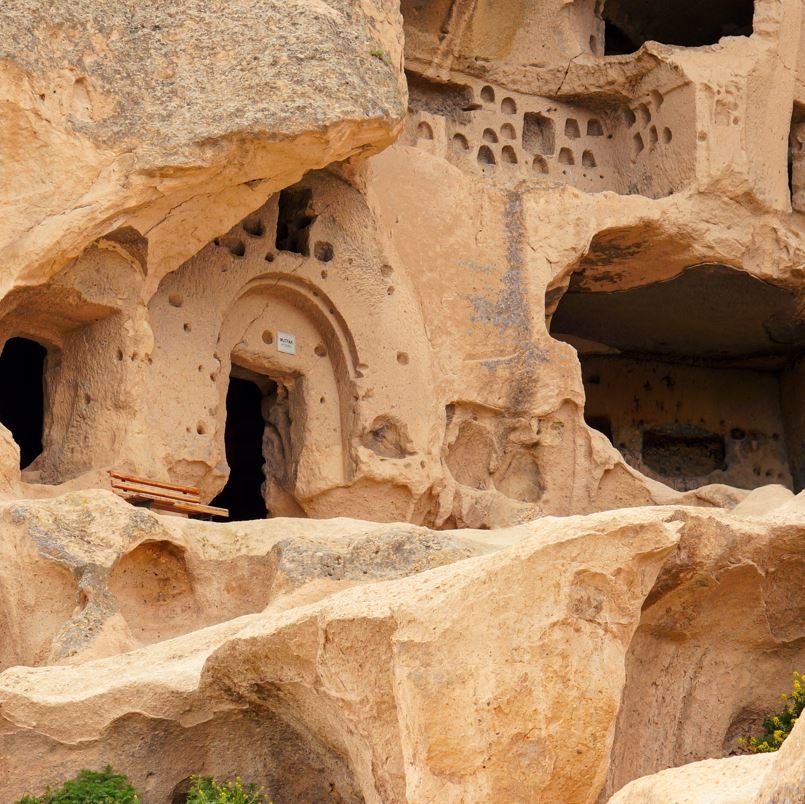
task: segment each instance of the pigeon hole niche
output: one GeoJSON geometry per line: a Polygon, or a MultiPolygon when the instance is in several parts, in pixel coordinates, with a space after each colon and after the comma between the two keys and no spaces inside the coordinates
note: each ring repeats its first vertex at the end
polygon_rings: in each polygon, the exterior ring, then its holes
{"type": "Polygon", "coordinates": [[[551,335],[576,347],[581,364],[587,424],[605,434],[632,467],[681,491],[716,482],[749,489],[774,482],[800,491],[805,478],[803,454],[805,382],[805,323],[799,301],[790,292],[726,265],[708,264],[688,267],[670,278],[618,290],[611,268],[599,272],[599,281],[582,269],[573,275],[550,320],[551,335]]]}

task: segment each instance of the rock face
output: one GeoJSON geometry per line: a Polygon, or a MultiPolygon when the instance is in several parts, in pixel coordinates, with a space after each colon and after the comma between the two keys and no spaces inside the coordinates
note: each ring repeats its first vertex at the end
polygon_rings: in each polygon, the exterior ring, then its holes
{"type": "Polygon", "coordinates": [[[13,665],[74,663],[138,648],[261,609],[280,600],[308,601],[351,585],[412,574],[489,550],[482,542],[468,544],[409,525],[385,525],[321,522],[314,532],[293,520],[273,520],[263,523],[212,525],[165,517],[130,506],[108,492],[81,493],[46,502],[15,502],[0,506],[0,539],[3,639],[0,649],[0,670],[13,665]]]}
{"type": "Polygon", "coordinates": [[[610,804],[710,804],[785,804],[801,801],[805,774],[803,759],[803,723],[798,723],[777,754],[764,754],[696,762],[639,779],[627,785],[610,800],[610,804]]]}
{"type": "Polygon", "coordinates": [[[779,691],[790,687],[791,672],[803,663],[805,564],[802,510],[779,520],[732,521],[721,518],[680,515],[683,524],[678,551],[665,565],[661,578],[644,603],[641,622],[626,658],[627,686],[619,713],[607,791],[613,792],[630,780],[659,768],[679,765],[709,756],[727,755],[737,749],[737,739],[756,732],[766,717],[779,708],[779,691]]]}
{"type": "Polygon", "coordinates": [[[756,730],[805,656],[805,4],[802,0],[540,0],[270,0],[169,3],[7,0],[0,16],[0,804],[107,762],[131,776],[147,804],[181,804],[192,774],[234,775],[268,786],[275,802],[477,802],[798,801],[805,786],[801,723],[777,757],[734,757],[737,738],[756,730]],[[132,506],[110,492],[110,471],[161,485],[175,517],[132,506]],[[188,520],[186,496],[227,509],[229,522],[188,520]]]}
{"type": "Polygon", "coordinates": [[[400,79],[402,33],[397,5],[386,1],[291,3],[269,0],[239,5],[198,3],[152,7],[127,1],[112,8],[94,2],[46,4],[30,0],[14,0],[4,6],[0,48],[4,105],[2,158],[5,177],[0,224],[0,249],[4,266],[4,290],[45,280],[96,238],[117,229],[133,228],[148,244],[149,266],[141,265],[154,282],[263,201],[268,194],[298,179],[305,171],[390,142],[403,113],[404,84],[400,79]]]}
{"type": "MultiPolygon", "coordinates": [[[[138,511],[102,492],[43,503],[7,505],[4,532],[15,533],[16,555],[28,554],[28,566],[7,569],[8,577],[28,577],[27,598],[6,600],[5,621],[17,625],[21,635],[9,641],[19,654],[4,661],[51,667],[11,667],[0,674],[0,733],[9,801],[31,789],[30,755],[42,756],[35,784],[54,783],[81,768],[111,762],[130,776],[149,802],[166,802],[192,773],[240,774],[269,787],[276,802],[316,800],[328,789],[341,801],[602,801],[634,778],[677,764],[727,754],[776,706],[791,670],[805,662],[800,615],[805,532],[801,500],[774,503],[771,510],[745,517],[690,508],[662,507],[538,521],[498,532],[458,531],[448,539],[424,529],[341,521],[317,523],[283,519],[244,525],[194,523],[138,511]],[[81,563],[81,550],[93,552],[95,563],[81,563]]],[[[764,763],[750,757],[697,764],[625,787],[620,796],[665,795],[665,789],[685,790],[701,772],[717,787],[736,763],[749,791],[764,763]]],[[[775,778],[781,789],[800,783],[799,754],[789,749],[775,778]]]]}
{"type": "Polygon", "coordinates": [[[44,383],[44,398],[1,416],[21,444],[24,479],[37,497],[53,486],[104,487],[107,468],[201,488],[203,498],[250,496],[237,518],[264,515],[348,516],[447,527],[503,527],[533,518],[670,502],[714,503],[701,487],[729,485],[747,490],[772,482],[799,492],[805,480],[802,167],[803,90],[797,67],[803,11],[800,0],[757,0],[753,18],[742,3],[724,3],[717,15],[691,2],[660,25],[630,0],[506,6],[500,18],[475,2],[316,2],[173,6],[44,4],[20,0],[7,4],[0,40],[6,108],[0,157],[8,177],[0,221],[2,374],[19,395],[44,383]]]}
{"type": "Polygon", "coordinates": [[[604,780],[614,723],[625,680],[623,660],[640,617],[641,604],[678,537],[679,523],[667,522],[668,512],[634,512],[591,519],[550,520],[510,530],[507,549],[394,581],[374,581],[289,610],[256,614],[120,656],[71,667],[13,668],[0,675],[0,740],[7,765],[5,795],[20,796],[30,784],[30,752],[43,758],[38,771],[43,782],[55,781],[73,768],[109,761],[128,773],[149,802],[167,801],[172,789],[193,772],[242,775],[267,784],[276,802],[316,800],[313,789],[335,789],[337,800],[394,801],[421,800],[591,801],[604,780]],[[133,739],[146,734],[147,750],[131,753],[133,739]],[[251,752],[245,747],[266,738],[270,745],[251,752]],[[572,691],[557,681],[578,678],[572,691]],[[202,740],[207,746],[200,755],[190,748],[202,740]],[[304,778],[312,785],[303,791],[294,780],[304,778]],[[81,683],[80,700],[69,691],[81,683]]]}

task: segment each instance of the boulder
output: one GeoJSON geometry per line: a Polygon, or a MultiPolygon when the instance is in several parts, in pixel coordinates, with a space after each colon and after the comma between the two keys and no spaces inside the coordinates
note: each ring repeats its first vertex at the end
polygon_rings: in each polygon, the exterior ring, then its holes
{"type": "Polygon", "coordinates": [[[667,512],[636,511],[587,518],[549,519],[511,529],[512,546],[404,578],[354,587],[309,604],[250,615],[122,655],[71,666],[9,669],[0,675],[0,749],[6,761],[5,792],[12,798],[59,780],[78,769],[109,762],[132,778],[147,804],[165,801],[192,773],[237,774],[266,785],[277,803],[313,800],[327,789],[337,801],[534,801],[593,802],[604,783],[615,719],[625,683],[624,661],[644,601],[663,562],[676,543],[679,524],[667,522],[667,512]],[[30,756],[40,757],[32,774],[30,756]]]}

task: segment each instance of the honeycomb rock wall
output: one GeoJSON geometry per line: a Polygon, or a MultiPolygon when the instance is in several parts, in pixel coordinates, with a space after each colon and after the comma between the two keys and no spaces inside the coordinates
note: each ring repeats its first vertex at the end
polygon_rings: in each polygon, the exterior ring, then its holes
{"type": "MultiPolygon", "coordinates": [[[[697,489],[727,484],[744,490],[776,482],[798,491],[805,480],[803,397],[802,101],[797,76],[801,3],[758,0],[748,24],[743,3],[721,3],[716,10],[687,9],[684,22],[652,23],[628,3],[517,6],[500,16],[478,3],[409,3],[357,12],[345,5],[249,9],[279,20],[270,57],[250,32],[238,50],[215,57],[215,42],[241,36],[235,11],[216,16],[209,44],[196,17],[177,22],[122,11],[102,19],[90,8],[57,9],[52,18],[21,3],[9,7],[6,50],[12,114],[3,120],[20,142],[5,158],[46,201],[5,204],[6,292],[0,303],[0,338],[33,340],[47,355],[19,359],[44,377],[41,422],[20,456],[30,494],[103,484],[107,467],[200,487],[210,501],[241,471],[227,452],[227,410],[238,388],[261,398],[253,427],[257,482],[250,511],[309,516],[349,515],[446,527],[507,525],[543,513],[563,514],[682,499],[709,505],[722,492],[697,489]],[[241,78],[202,86],[193,66],[198,41],[212,64],[241,78]],[[340,19],[353,24],[339,52],[347,73],[322,59],[340,19]],[[136,41],[158,45],[159,59],[139,60],[136,41]],[[399,130],[406,83],[409,109],[398,142],[375,157],[399,130]],[[22,120],[51,134],[21,139],[22,120]],[[21,52],[12,34],[31,10],[21,52]],[[106,189],[84,187],[92,163],[106,189]],[[294,336],[294,354],[280,350],[281,332],[294,336]],[[327,90],[336,72],[345,76],[337,96],[327,90]],[[85,162],[69,155],[80,141],[85,162]],[[138,87],[124,101],[123,82],[138,87]],[[31,227],[29,213],[48,223],[31,227]],[[401,22],[406,33],[404,77],[401,22]]],[[[20,371],[9,346],[8,378],[20,371]]]]}

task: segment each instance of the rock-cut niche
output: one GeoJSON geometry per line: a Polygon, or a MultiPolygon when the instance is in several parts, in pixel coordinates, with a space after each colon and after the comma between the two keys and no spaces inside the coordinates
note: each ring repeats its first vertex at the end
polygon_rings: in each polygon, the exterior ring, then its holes
{"type": "Polygon", "coordinates": [[[754,7],[753,0],[711,0],[707,2],[697,2],[693,0],[659,0],[650,3],[644,0],[606,0],[600,13],[604,23],[605,55],[621,55],[635,52],[647,41],[651,40],[666,44],[693,47],[716,44],[722,36],[747,36],[752,35],[754,7]]]}
{"type": "Polygon", "coordinates": [[[603,271],[590,264],[573,275],[569,288],[560,300],[551,320],[551,334],[574,345],[579,355],[586,398],[585,417],[589,425],[605,434],[633,467],[682,491],[715,481],[749,489],[769,483],[779,483],[799,491],[805,483],[805,412],[805,314],[792,293],[723,264],[690,267],[672,278],[625,289],[613,288],[612,277],[624,277],[610,266],[603,271]]]}

